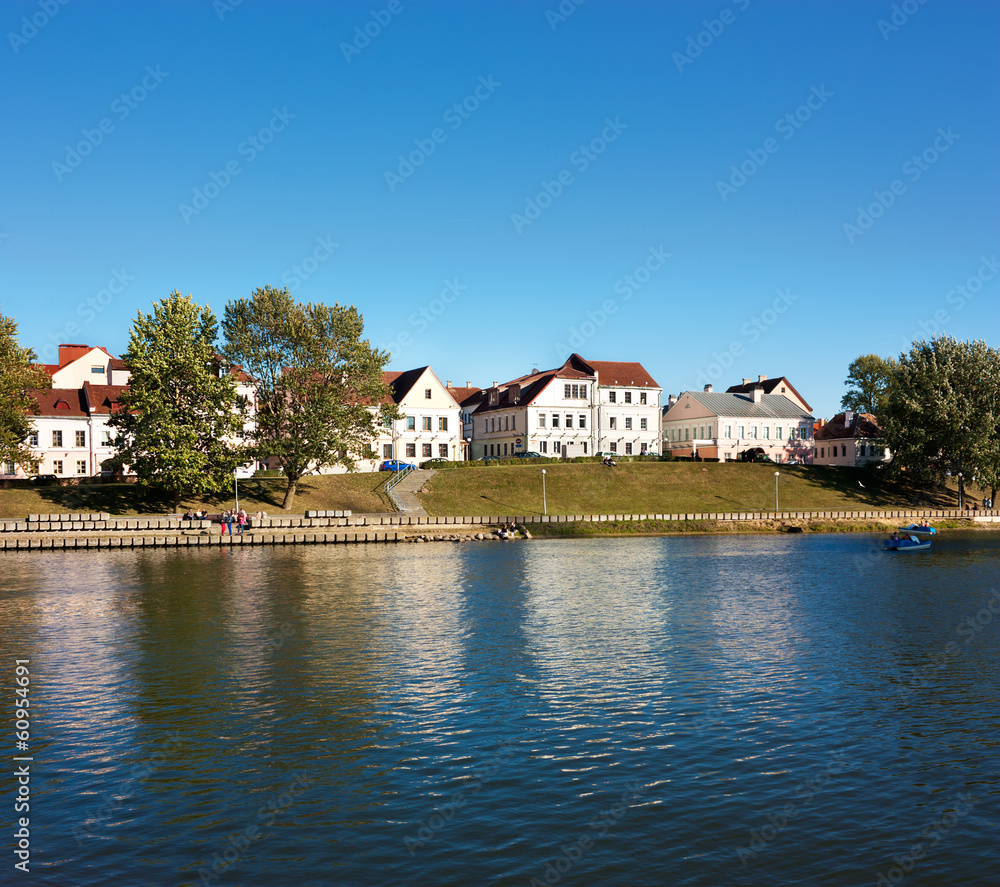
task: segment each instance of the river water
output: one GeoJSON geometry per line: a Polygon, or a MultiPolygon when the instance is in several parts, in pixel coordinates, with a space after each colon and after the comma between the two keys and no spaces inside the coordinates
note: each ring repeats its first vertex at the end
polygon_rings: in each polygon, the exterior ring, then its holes
{"type": "MultiPolygon", "coordinates": [[[[30,811],[15,814],[15,762],[0,801],[5,853],[0,882],[39,885],[706,885],[995,885],[1000,882],[1000,591],[1000,533],[955,533],[941,537],[930,552],[885,555],[867,535],[830,535],[562,540],[503,543],[5,554],[0,562],[0,661],[14,686],[14,659],[30,660],[30,718],[30,758],[30,811]],[[30,876],[15,871],[15,815],[29,816],[30,876]]],[[[15,723],[9,715],[5,745],[13,750],[15,723]]]]}

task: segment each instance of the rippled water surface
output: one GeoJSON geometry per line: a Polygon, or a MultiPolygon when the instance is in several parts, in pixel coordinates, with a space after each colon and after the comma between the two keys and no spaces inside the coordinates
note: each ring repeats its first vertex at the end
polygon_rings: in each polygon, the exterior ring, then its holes
{"type": "Polygon", "coordinates": [[[13,659],[30,659],[32,676],[31,876],[13,871],[13,776],[4,781],[4,883],[53,885],[847,885],[995,885],[1000,883],[1000,655],[1000,533],[951,533],[926,553],[882,554],[865,536],[727,537],[574,540],[383,547],[5,554],[0,562],[0,652],[13,685],[13,659]]]}

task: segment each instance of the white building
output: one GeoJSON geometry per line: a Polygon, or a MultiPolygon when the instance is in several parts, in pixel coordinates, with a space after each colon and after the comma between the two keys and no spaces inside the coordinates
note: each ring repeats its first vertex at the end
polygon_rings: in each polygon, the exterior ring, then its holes
{"type": "Polygon", "coordinates": [[[881,439],[881,430],[874,415],[867,413],[855,413],[849,411],[837,415],[827,422],[821,423],[815,433],[815,463],[825,465],[861,466],[871,462],[881,462],[889,460],[890,452],[881,439]]]}
{"type": "Polygon", "coordinates": [[[662,420],[663,450],[677,456],[726,461],[736,461],[766,456],[775,462],[793,462],[812,463],[814,454],[813,417],[800,404],[801,399],[796,395],[794,400],[783,394],[766,394],[762,385],[754,385],[748,393],[716,393],[710,384],[702,391],[686,391],[676,398],[671,396],[662,420]]]}
{"type": "Polygon", "coordinates": [[[501,385],[495,384],[483,392],[481,401],[472,412],[472,458],[510,457],[520,452],[537,452],[541,455],[566,457],[591,456],[603,451],[627,455],[659,453],[659,422],[661,389],[639,363],[588,361],[574,353],[559,368],[531,373],[501,385]]]}

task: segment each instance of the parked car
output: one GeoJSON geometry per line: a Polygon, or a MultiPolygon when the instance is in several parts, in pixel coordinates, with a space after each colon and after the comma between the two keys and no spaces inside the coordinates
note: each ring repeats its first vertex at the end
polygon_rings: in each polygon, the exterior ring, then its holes
{"type": "Polygon", "coordinates": [[[527,451],[525,452],[519,452],[514,454],[514,458],[522,459],[541,458],[541,454],[537,452],[533,451],[527,451]]]}
{"type": "Polygon", "coordinates": [[[416,465],[399,460],[386,460],[381,463],[379,471],[387,471],[396,472],[416,469],[416,465]]]}
{"type": "Polygon", "coordinates": [[[45,474],[43,475],[33,475],[28,479],[31,484],[40,486],[58,484],[59,480],[58,476],[51,474],[45,474]]]}
{"type": "Polygon", "coordinates": [[[602,451],[595,453],[595,457],[602,459],[609,457],[613,459],[617,459],[620,454],[614,452],[608,451],[602,451]]]}
{"type": "Polygon", "coordinates": [[[421,468],[434,468],[439,466],[448,464],[449,460],[443,457],[434,457],[421,463],[421,468]]]}

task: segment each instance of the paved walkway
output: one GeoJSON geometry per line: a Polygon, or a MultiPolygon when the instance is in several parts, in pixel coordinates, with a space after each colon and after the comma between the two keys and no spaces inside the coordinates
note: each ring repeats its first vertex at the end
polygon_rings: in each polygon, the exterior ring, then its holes
{"type": "Polygon", "coordinates": [[[410,516],[427,516],[427,513],[421,505],[416,495],[436,472],[432,469],[416,469],[408,474],[394,489],[403,505],[405,513],[410,516]]]}

